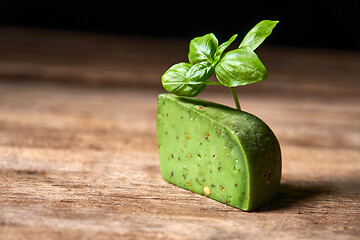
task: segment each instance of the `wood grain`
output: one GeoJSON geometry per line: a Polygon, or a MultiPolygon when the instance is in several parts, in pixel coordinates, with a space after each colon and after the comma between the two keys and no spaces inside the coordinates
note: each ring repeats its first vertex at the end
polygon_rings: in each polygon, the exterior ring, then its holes
{"type": "MultiPolygon", "coordinates": [[[[162,92],[159,76],[172,64],[186,59],[187,41],[167,39],[146,39],[21,29],[0,29],[0,239],[242,239],[358,239],[360,235],[360,113],[359,53],[347,52],[266,47],[258,53],[270,72],[269,79],[261,83],[237,89],[243,109],[260,117],[273,129],[280,141],[283,155],[283,178],[280,192],[273,202],[254,212],[247,213],[166,183],[160,176],[156,139],[156,113],[157,95],[162,92]]],[[[227,89],[208,88],[198,97],[233,106],[231,96],[227,89]]]]}

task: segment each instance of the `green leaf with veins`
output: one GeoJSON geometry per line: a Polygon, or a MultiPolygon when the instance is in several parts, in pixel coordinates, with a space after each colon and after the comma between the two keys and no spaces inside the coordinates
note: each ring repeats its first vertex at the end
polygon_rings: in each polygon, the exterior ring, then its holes
{"type": "Polygon", "coordinates": [[[220,45],[217,49],[215,53],[214,58],[215,66],[219,61],[220,59],[222,54],[231,43],[235,40],[238,35],[236,34],[234,34],[229,40],[220,45]]]}
{"type": "Polygon", "coordinates": [[[234,87],[254,83],[263,80],[267,77],[267,71],[263,64],[252,49],[248,47],[243,47],[238,49],[233,50],[225,54],[215,68],[217,78],[221,84],[227,87],[234,87]]]}
{"type": "Polygon", "coordinates": [[[174,65],[165,72],[162,77],[162,84],[165,89],[169,92],[180,96],[184,96],[193,97],[198,95],[202,91],[203,91],[207,84],[198,81],[194,78],[193,80],[185,78],[191,67],[191,64],[182,62],[174,65]]]}
{"type": "Polygon", "coordinates": [[[240,45],[239,48],[246,46],[250,47],[253,50],[255,50],[271,33],[273,29],[279,21],[277,21],[263,20],[253,27],[246,35],[240,45]]]}
{"type": "Polygon", "coordinates": [[[188,58],[191,65],[195,64],[199,62],[204,61],[213,62],[213,58],[215,53],[218,46],[218,41],[214,34],[210,33],[200,37],[195,38],[190,42],[189,49],[188,58]]]}
{"type": "Polygon", "coordinates": [[[186,75],[186,80],[189,82],[203,82],[210,78],[212,75],[214,71],[214,67],[213,67],[211,62],[206,61],[202,61],[192,66],[189,70],[186,75]]]}

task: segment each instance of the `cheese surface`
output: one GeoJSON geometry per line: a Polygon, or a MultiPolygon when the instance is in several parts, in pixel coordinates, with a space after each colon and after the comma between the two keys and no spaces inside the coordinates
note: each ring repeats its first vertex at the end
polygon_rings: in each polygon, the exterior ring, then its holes
{"type": "Polygon", "coordinates": [[[246,211],[250,211],[267,203],[278,191],[281,178],[281,153],[279,143],[272,131],[263,121],[251,114],[218,104],[194,98],[180,97],[170,94],[160,94],[158,98],[157,127],[157,133],[161,173],[163,178],[168,182],[196,193],[201,194],[218,201],[246,211]]]}

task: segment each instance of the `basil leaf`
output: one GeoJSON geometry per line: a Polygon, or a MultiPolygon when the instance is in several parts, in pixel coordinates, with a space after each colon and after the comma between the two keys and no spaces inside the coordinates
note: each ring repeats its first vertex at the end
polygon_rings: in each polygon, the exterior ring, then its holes
{"type": "Polygon", "coordinates": [[[206,86],[206,84],[199,82],[193,81],[189,81],[186,77],[187,73],[191,67],[191,64],[182,62],[174,65],[165,72],[162,77],[162,84],[165,89],[169,92],[180,96],[184,96],[193,97],[198,95],[202,91],[203,91],[206,86]]]}
{"type": "Polygon", "coordinates": [[[188,58],[190,63],[193,65],[201,61],[204,61],[213,62],[213,57],[215,53],[218,46],[218,41],[214,34],[210,33],[205,35],[201,37],[194,38],[190,43],[189,48],[188,58]]]}
{"type": "Polygon", "coordinates": [[[211,62],[203,61],[192,66],[187,73],[186,76],[187,81],[192,82],[203,82],[210,78],[214,71],[214,67],[213,67],[211,62]]]}
{"type": "Polygon", "coordinates": [[[216,75],[220,83],[227,87],[234,87],[254,83],[263,80],[267,77],[267,71],[266,69],[260,60],[250,47],[243,47],[230,51],[223,56],[220,61],[215,68],[216,75]]]}
{"type": "Polygon", "coordinates": [[[277,21],[263,20],[253,27],[247,34],[244,38],[239,47],[239,48],[242,47],[247,46],[254,50],[270,35],[273,29],[279,21],[277,21]]]}
{"type": "Polygon", "coordinates": [[[234,35],[227,41],[221,44],[217,49],[214,56],[215,65],[217,64],[220,59],[221,56],[225,49],[235,40],[238,35],[236,34],[234,35]]]}

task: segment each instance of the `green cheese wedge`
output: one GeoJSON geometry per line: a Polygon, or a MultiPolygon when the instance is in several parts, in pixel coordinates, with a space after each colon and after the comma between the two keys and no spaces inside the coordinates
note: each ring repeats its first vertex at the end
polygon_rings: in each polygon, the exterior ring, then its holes
{"type": "Polygon", "coordinates": [[[176,96],[172,94],[160,94],[158,98],[157,127],[157,133],[161,175],[168,182],[196,193],[201,194],[218,201],[246,211],[251,211],[267,203],[278,191],[281,178],[281,153],[278,141],[271,129],[261,120],[254,115],[225,106],[195,98],[176,96]]]}

